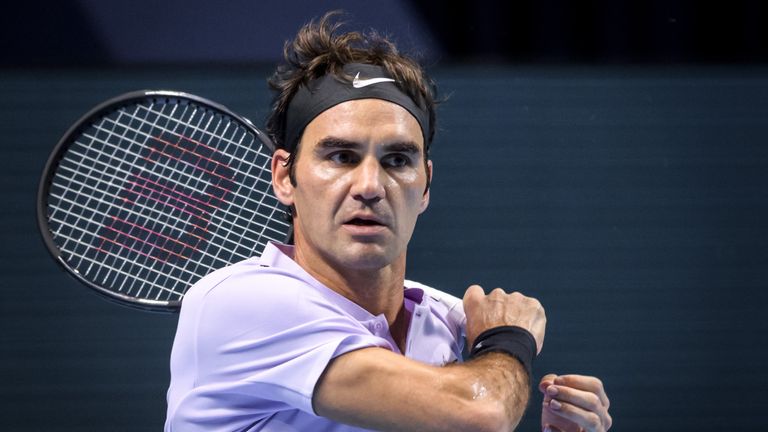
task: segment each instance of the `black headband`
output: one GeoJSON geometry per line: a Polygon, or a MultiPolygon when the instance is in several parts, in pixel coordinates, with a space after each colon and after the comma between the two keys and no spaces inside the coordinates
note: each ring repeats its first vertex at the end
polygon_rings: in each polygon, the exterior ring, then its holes
{"type": "Polygon", "coordinates": [[[383,67],[369,64],[350,63],[343,67],[344,73],[355,78],[351,82],[341,81],[331,74],[326,75],[300,87],[288,105],[286,113],[286,127],[284,148],[291,152],[295,150],[306,126],[322,112],[345,101],[371,98],[385,100],[399,105],[408,111],[418,122],[421,128],[424,139],[424,147],[428,146],[429,122],[429,116],[426,108],[418,104],[400,89],[383,67]]]}

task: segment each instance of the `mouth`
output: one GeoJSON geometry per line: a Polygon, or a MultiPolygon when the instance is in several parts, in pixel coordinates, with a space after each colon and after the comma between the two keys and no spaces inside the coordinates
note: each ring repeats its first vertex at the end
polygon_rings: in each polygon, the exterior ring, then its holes
{"type": "Polygon", "coordinates": [[[372,235],[377,236],[381,235],[388,226],[385,219],[373,214],[355,214],[343,223],[346,230],[356,236],[368,236],[372,235]]]}
{"type": "Polygon", "coordinates": [[[384,226],[384,224],[374,219],[361,218],[357,217],[359,218],[354,218],[346,222],[346,224],[350,225],[359,226],[384,226]]]}

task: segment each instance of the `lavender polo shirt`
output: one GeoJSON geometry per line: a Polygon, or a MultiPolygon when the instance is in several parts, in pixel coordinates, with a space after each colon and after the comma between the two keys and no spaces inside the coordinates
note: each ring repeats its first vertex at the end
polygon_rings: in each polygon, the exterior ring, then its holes
{"type": "MultiPolygon", "coordinates": [[[[165,431],[278,431],[347,432],[364,430],[316,416],[312,407],[312,396],[315,385],[329,362],[335,357],[359,348],[380,347],[400,353],[389,332],[384,315],[374,316],[356,304],[318,282],[293,261],[291,246],[269,244],[260,258],[252,258],[214,272],[200,280],[185,294],[171,356],[171,383],[167,395],[168,407],[165,431]]],[[[412,359],[439,366],[460,359],[463,341],[458,328],[449,318],[448,306],[425,294],[418,284],[406,281],[405,306],[412,314],[404,355],[412,359]]]]}

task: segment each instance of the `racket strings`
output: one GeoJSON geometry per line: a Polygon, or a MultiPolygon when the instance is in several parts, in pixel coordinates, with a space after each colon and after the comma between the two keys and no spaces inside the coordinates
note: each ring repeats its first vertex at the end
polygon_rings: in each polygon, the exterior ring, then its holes
{"type": "MultiPolygon", "coordinates": [[[[91,278],[98,280],[100,274],[103,270],[107,270],[105,279],[98,281],[101,284],[106,283],[109,275],[113,273],[116,275],[125,274],[124,269],[126,261],[122,261],[118,266],[112,266],[107,260],[109,256],[105,257],[101,256],[100,261],[92,260],[86,271],[86,275],[91,278]],[[95,263],[100,264],[93,273],[89,275],[95,263]]],[[[99,252],[105,252],[103,248],[106,238],[100,236],[100,240],[95,240],[85,244],[85,247],[92,246],[92,251],[99,252]],[[94,246],[94,241],[99,241],[94,246]]],[[[121,284],[112,288],[118,291],[123,290],[125,282],[130,278],[115,279],[121,284]]],[[[87,209],[92,198],[88,196],[88,200],[83,208],[87,209]]],[[[129,250],[141,253],[127,245],[123,245],[129,250]]],[[[94,140],[92,138],[88,144],[87,148],[91,148],[94,140]]],[[[93,230],[84,230],[85,233],[99,232],[93,230]]],[[[92,172],[93,168],[88,168],[86,172],[92,172]]],[[[77,166],[87,166],[87,164],[75,165],[77,166]]],[[[101,226],[109,228],[106,224],[101,226]]],[[[82,185],[79,192],[83,191],[82,185]]],[[[96,185],[103,186],[97,182],[96,185]]],[[[72,182],[68,183],[71,187],[72,182]]],[[[103,232],[103,228],[100,230],[103,232]]],[[[139,296],[141,293],[137,293],[139,296]]],[[[102,178],[103,176],[98,176],[102,178]]]]}
{"type": "Polygon", "coordinates": [[[52,182],[49,215],[54,234],[75,270],[122,294],[177,302],[194,280],[213,270],[257,252],[270,240],[283,241],[290,225],[275,214],[282,212],[275,198],[264,191],[271,187],[268,165],[271,154],[253,133],[233,120],[191,103],[160,103],[159,106],[141,104],[105,117],[92,124],[61,161],[52,182]]]}
{"type": "MultiPolygon", "coordinates": [[[[161,230],[168,229],[173,230],[171,234],[165,235],[169,240],[176,241],[176,237],[188,233],[182,228],[175,225],[182,222],[183,218],[172,218],[168,216],[167,212],[157,209],[157,206],[147,206],[140,202],[132,202],[132,206],[123,210],[130,217],[141,217],[146,216],[149,224],[138,228],[147,230],[147,226],[154,230],[161,230]]],[[[101,205],[111,205],[114,200],[108,192],[102,192],[93,188],[84,181],[78,181],[76,177],[77,173],[66,167],[61,167],[61,170],[72,172],[74,176],[70,183],[81,187],[81,192],[90,194],[90,199],[101,205]]],[[[241,233],[238,237],[242,241],[236,241],[216,231],[208,231],[221,247],[231,248],[243,243],[242,239],[248,234],[247,229],[240,229],[241,233]]],[[[62,202],[74,207],[77,203],[53,191],[51,196],[62,202]]],[[[73,217],[84,223],[90,224],[95,222],[92,218],[67,212],[66,216],[73,217]]],[[[266,235],[268,229],[271,235],[279,237],[281,233],[264,223],[259,232],[266,235]]],[[[105,184],[116,187],[115,181],[102,178],[105,184]]],[[[67,221],[52,214],[51,219],[63,223],[67,221]]],[[[129,220],[122,219],[117,215],[111,215],[112,218],[130,224],[129,220]]],[[[230,222],[225,219],[213,217],[213,222],[230,222]]],[[[184,213],[188,211],[176,207],[174,210],[184,213]]],[[[237,232],[233,229],[226,232],[230,234],[237,232]]],[[[51,206],[58,210],[61,206],[51,206]]],[[[232,254],[238,254],[238,250],[234,250],[232,254]]],[[[90,181],[97,180],[91,176],[90,181]]],[[[202,237],[195,235],[195,237],[202,239],[202,237]]],[[[82,232],[87,235],[87,230],[82,232]]],[[[237,224],[233,228],[238,228],[237,224]]],[[[105,222],[101,219],[100,223],[105,222]]]]}
{"type": "MultiPolygon", "coordinates": [[[[271,187],[271,180],[264,174],[269,174],[259,167],[257,167],[258,171],[256,176],[250,173],[250,172],[239,169],[234,170],[236,175],[241,175],[243,179],[255,183],[264,183],[261,185],[254,184],[253,187],[257,187],[263,189],[271,187]]],[[[234,144],[240,148],[236,150],[244,150],[242,156],[241,156],[234,152],[228,154],[239,156],[238,160],[245,160],[253,150],[239,143],[234,143],[230,141],[226,144],[234,144]]],[[[175,168],[166,166],[170,172],[170,176],[184,176],[185,173],[175,168]]],[[[257,153],[256,157],[261,157],[271,159],[271,154],[257,153]]],[[[187,183],[188,185],[192,181],[196,181],[197,178],[189,175],[187,183]]],[[[237,198],[249,199],[251,195],[238,195],[237,198]]],[[[139,158],[144,156],[125,151],[132,156],[139,158]]],[[[165,129],[163,129],[164,132],[172,132],[165,129]]],[[[215,134],[210,136],[218,138],[215,134]]],[[[279,210],[275,205],[274,210],[279,210]]]]}
{"type": "MultiPolygon", "coordinates": [[[[245,206],[240,206],[236,208],[237,213],[226,213],[225,211],[221,217],[214,215],[215,222],[219,224],[227,224],[231,225],[231,231],[239,231],[246,234],[247,230],[241,228],[241,224],[245,221],[251,221],[253,217],[259,214],[257,211],[251,211],[245,206]],[[252,215],[244,217],[237,217],[248,211],[252,215]],[[229,216],[229,219],[222,216],[229,216]]],[[[178,186],[192,186],[188,189],[199,191],[200,187],[192,183],[197,182],[198,178],[188,175],[182,171],[165,165],[163,170],[160,182],[165,175],[175,178],[174,182],[178,186]],[[186,182],[182,182],[181,179],[186,179],[186,182]]],[[[263,204],[263,198],[270,196],[265,192],[261,192],[257,189],[249,189],[250,192],[258,192],[262,194],[262,198],[259,202],[261,206],[268,205],[271,215],[281,210],[275,204],[263,204]]],[[[121,175],[113,180],[122,184],[125,180],[125,176],[133,173],[125,169],[116,168],[116,172],[121,175]]],[[[80,163],[84,160],[92,159],[91,155],[79,154],[75,149],[71,149],[72,156],[81,156],[80,163]]],[[[147,183],[152,183],[166,189],[171,189],[145,176],[140,180],[147,183]]],[[[253,198],[237,193],[235,198],[240,199],[244,202],[253,198]]],[[[273,224],[283,227],[281,231],[288,226],[287,222],[276,220],[273,224]]],[[[113,156],[103,151],[95,150],[98,156],[109,158],[113,156]]],[[[142,156],[120,148],[126,155],[132,156],[138,159],[142,156]]],[[[187,205],[195,206],[195,198],[188,198],[184,200],[187,205]]],[[[104,167],[106,168],[114,165],[114,161],[103,162],[104,167]]],[[[174,190],[173,192],[184,196],[184,191],[174,190]]],[[[151,173],[153,172],[143,167],[141,167],[142,170],[151,173]]],[[[170,195],[167,192],[157,191],[160,194],[170,195]]],[[[247,178],[250,173],[243,173],[247,178]]],[[[157,214],[164,214],[164,212],[158,211],[157,214]]],[[[268,173],[260,172],[261,176],[268,173]]],[[[258,179],[266,184],[262,178],[258,179]]],[[[266,229],[271,226],[265,224],[266,229]]],[[[281,232],[275,232],[277,236],[281,232]]],[[[238,169],[238,173],[243,172],[238,169]]],[[[119,135],[118,138],[124,138],[119,135]]],[[[267,157],[262,154],[261,157],[267,157]]],[[[259,187],[263,188],[264,184],[259,187]]],[[[90,136],[86,133],[85,136],[90,136]]],[[[121,159],[117,158],[118,162],[121,159]]],[[[101,130],[102,128],[97,126],[101,130]]]]}
{"type": "MultiPolygon", "coordinates": [[[[85,182],[81,182],[76,179],[77,172],[62,165],[58,168],[72,173],[67,184],[70,191],[74,191],[73,185],[79,186],[77,193],[88,196],[88,201],[82,206],[63,195],[52,192],[52,197],[58,199],[60,204],[67,204],[71,206],[80,206],[81,214],[69,211],[65,215],[67,219],[58,218],[57,213],[63,206],[51,206],[54,210],[51,215],[52,220],[61,223],[61,227],[80,225],[82,229],[78,238],[71,237],[57,230],[57,237],[95,251],[108,253],[104,246],[105,241],[114,243],[118,248],[126,248],[141,255],[152,257],[138,249],[133,248],[129,245],[115,241],[111,239],[98,236],[99,232],[104,228],[118,232],[138,242],[144,242],[143,240],[130,234],[130,230],[120,230],[111,225],[106,220],[118,221],[127,225],[131,225],[132,229],[149,232],[150,228],[155,229],[152,221],[159,221],[162,226],[173,228],[177,231],[167,236],[160,235],[172,242],[179,242],[175,239],[184,234],[183,228],[173,226],[181,219],[169,219],[168,214],[154,208],[133,202],[133,206],[121,210],[129,214],[122,216],[128,219],[122,219],[118,216],[110,216],[104,213],[99,213],[89,210],[95,205],[100,206],[104,205],[109,206],[114,205],[114,200],[109,199],[111,193],[95,190],[85,182]],[[144,227],[129,221],[136,220],[143,217],[147,217],[147,222],[144,227]],[[85,235],[91,236],[87,239],[83,239],[85,235]]],[[[120,185],[113,181],[117,177],[103,174],[100,178],[88,177],[91,181],[96,180],[109,185],[111,190],[115,193],[120,190],[120,185]]],[[[84,273],[88,274],[96,261],[91,257],[79,253],[70,245],[64,244],[62,249],[71,251],[73,256],[83,259],[90,259],[90,264],[84,273]]],[[[219,261],[210,261],[215,265],[222,265],[226,264],[223,257],[204,252],[210,257],[219,261]]],[[[195,277],[196,273],[174,265],[176,270],[189,272],[188,277],[195,277]]],[[[109,269],[122,273],[119,268],[112,269],[107,265],[102,265],[98,271],[109,269]]],[[[185,283],[189,280],[175,278],[178,283],[185,283]]],[[[247,258],[247,254],[241,254],[236,257],[242,259],[247,258]]],[[[214,231],[213,235],[225,239],[219,234],[214,231]]],[[[157,245],[160,249],[164,249],[162,245],[157,245]]],[[[125,283],[129,279],[125,279],[121,282],[125,283]]],[[[233,247],[238,245],[223,245],[233,247]]],[[[152,284],[158,288],[164,287],[152,284]]],[[[236,251],[231,254],[237,255],[236,251]]],[[[117,288],[121,290],[122,286],[117,288]]]]}

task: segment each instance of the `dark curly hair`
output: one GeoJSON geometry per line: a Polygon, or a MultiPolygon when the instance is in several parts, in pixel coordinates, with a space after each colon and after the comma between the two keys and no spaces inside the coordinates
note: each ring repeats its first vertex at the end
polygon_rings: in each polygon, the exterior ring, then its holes
{"type": "MultiPolygon", "coordinates": [[[[266,129],[277,148],[286,148],[286,114],[288,106],[300,86],[331,73],[341,80],[352,80],[343,73],[343,66],[350,63],[361,63],[382,66],[397,82],[398,87],[418,105],[426,107],[429,117],[429,131],[424,131],[428,141],[424,143],[426,162],[435,131],[436,85],[426,74],[418,62],[406,55],[400,53],[394,43],[387,38],[373,31],[367,33],[357,32],[338,32],[344,23],[337,20],[341,12],[334,11],[325,14],[319,21],[313,20],[301,28],[293,41],[287,41],[284,47],[284,63],[279,65],[268,81],[269,86],[275,93],[272,104],[272,110],[266,122],[266,129]]],[[[288,162],[293,174],[293,154],[288,162]]]]}

